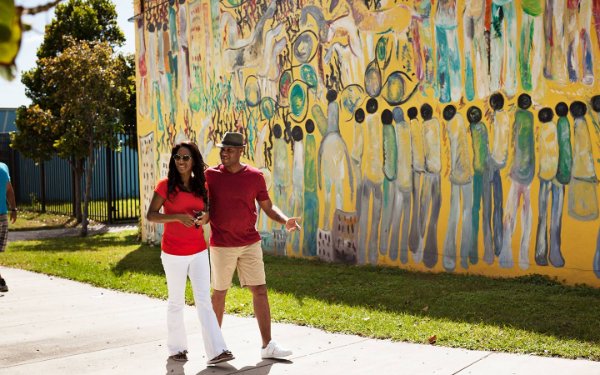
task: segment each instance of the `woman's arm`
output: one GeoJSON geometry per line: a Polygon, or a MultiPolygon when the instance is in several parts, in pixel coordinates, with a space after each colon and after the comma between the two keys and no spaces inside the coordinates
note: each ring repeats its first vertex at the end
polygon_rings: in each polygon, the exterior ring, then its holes
{"type": "Polygon", "coordinates": [[[149,221],[156,223],[160,223],[179,222],[186,226],[186,227],[190,227],[194,225],[196,219],[191,215],[183,213],[181,214],[164,214],[159,212],[164,203],[165,199],[161,196],[155,192],[147,212],[146,217],[149,221]]]}

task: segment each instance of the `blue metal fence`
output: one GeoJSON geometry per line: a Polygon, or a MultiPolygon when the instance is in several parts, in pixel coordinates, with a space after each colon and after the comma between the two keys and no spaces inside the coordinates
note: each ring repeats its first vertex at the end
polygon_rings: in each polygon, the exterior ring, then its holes
{"type": "MultiPolygon", "coordinates": [[[[92,179],[88,215],[91,220],[111,223],[138,220],[140,215],[138,159],[135,129],[131,128],[124,134],[118,135],[122,150],[114,151],[104,147],[94,151],[95,164],[92,179]]],[[[10,140],[8,134],[0,134],[0,161],[6,162],[9,166],[19,206],[35,210],[74,216],[74,188],[75,180],[69,162],[56,156],[40,165],[8,147],[10,140]]],[[[83,178],[80,185],[84,194],[85,182],[83,178]]]]}

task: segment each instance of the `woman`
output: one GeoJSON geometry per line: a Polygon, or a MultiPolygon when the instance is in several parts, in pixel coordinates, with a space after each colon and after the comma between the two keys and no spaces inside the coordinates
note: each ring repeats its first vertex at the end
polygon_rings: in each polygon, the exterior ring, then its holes
{"type": "Polygon", "coordinates": [[[158,181],[147,215],[148,221],[165,224],[161,247],[161,259],[165,272],[168,289],[168,311],[167,316],[168,334],[167,345],[171,359],[178,361],[187,361],[187,341],[183,316],[186,282],[188,275],[191,281],[196,308],[202,327],[202,334],[209,365],[235,359],[227,348],[211,304],[210,291],[210,272],[207,247],[204,237],[202,226],[208,222],[208,196],[205,182],[204,171],[206,166],[196,144],[186,141],[175,145],[172,150],[172,155],[169,165],[168,178],[158,181]],[[163,213],[158,212],[163,207],[163,213]]]}

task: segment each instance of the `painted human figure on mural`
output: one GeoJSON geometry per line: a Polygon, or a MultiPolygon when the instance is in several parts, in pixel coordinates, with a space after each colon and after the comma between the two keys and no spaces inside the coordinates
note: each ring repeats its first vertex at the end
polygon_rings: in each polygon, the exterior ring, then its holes
{"type": "Polygon", "coordinates": [[[486,29],[486,15],[489,10],[485,8],[487,0],[465,0],[463,20],[464,47],[465,77],[465,95],[468,100],[473,100],[476,91],[479,98],[487,97],[489,94],[489,69],[488,60],[489,38],[489,29],[486,29]]]}
{"type": "MultiPolygon", "coordinates": [[[[573,159],[571,143],[571,127],[567,117],[569,109],[566,103],[561,102],[556,105],[555,110],[558,117],[557,126],[558,158],[556,177],[552,185],[552,211],[550,229],[550,253],[549,260],[552,265],[564,264],[561,247],[562,220],[565,192],[565,186],[570,183],[572,170],[573,159]]],[[[536,263],[540,264],[537,258],[536,263]]]]}
{"type": "Polygon", "coordinates": [[[433,40],[431,30],[431,18],[432,0],[414,0],[414,6],[415,14],[412,18],[410,27],[412,50],[415,62],[416,76],[421,83],[420,88],[423,89],[430,87],[434,79],[433,40]]]}
{"type": "Polygon", "coordinates": [[[360,198],[361,202],[358,233],[359,237],[358,248],[358,260],[359,264],[364,264],[367,260],[372,264],[377,264],[378,260],[378,252],[379,228],[381,219],[382,199],[382,185],[384,180],[383,165],[383,154],[381,121],[379,117],[376,113],[378,109],[378,103],[376,99],[370,98],[366,104],[366,126],[364,136],[366,146],[363,156],[363,171],[361,196],[360,198]],[[369,216],[371,216],[371,224],[369,230],[369,216]]]}
{"type": "MultiPolygon", "coordinates": [[[[394,183],[397,177],[397,161],[398,149],[395,129],[392,124],[393,120],[393,114],[389,109],[385,109],[381,114],[382,130],[383,171],[385,177],[383,181],[383,200],[382,221],[380,231],[380,240],[379,247],[380,255],[384,256],[388,254],[390,234],[393,230],[392,223],[393,204],[396,198],[395,195],[394,183]]],[[[397,249],[394,250],[397,255],[397,249]]]]}
{"type": "MultiPolygon", "coordinates": [[[[412,189],[412,210],[409,240],[409,249],[414,254],[422,254],[423,238],[419,229],[420,217],[421,187],[422,177],[425,171],[425,155],[423,141],[423,132],[418,117],[418,109],[415,107],[410,107],[407,112],[410,122],[411,145],[412,157],[412,174],[413,178],[412,189]]],[[[421,258],[419,255],[418,261],[420,262],[421,258]]]]}
{"type": "Polygon", "coordinates": [[[413,179],[411,166],[412,162],[411,137],[410,128],[409,124],[405,121],[403,110],[399,107],[393,109],[393,117],[396,127],[396,137],[398,150],[397,155],[397,175],[392,187],[394,190],[394,197],[391,224],[392,230],[389,247],[390,251],[389,255],[391,260],[396,260],[398,255],[398,248],[400,252],[400,261],[405,265],[408,261],[408,240],[410,220],[411,198],[412,181],[413,179]]]}
{"type": "Polygon", "coordinates": [[[317,231],[319,220],[319,204],[317,192],[317,165],[316,161],[317,151],[315,138],[313,133],[315,129],[315,125],[312,119],[308,119],[305,124],[306,135],[305,144],[304,169],[304,194],[303,239],[302,254],[305,256],[317,256],[317,231]]]}
{"type": "Polygon", "coordinates": [[[497,256],[501,253],[503,238],[503,191],[501,175],[501,171],[506,165],[508,157],[508,149],[510,142],[510,126],[509,111],[504,109],[504,97],[498,92],[491,95],[489,101],[490,106],[493,110],[492,133],[491,166],[491,185],[493,202],[492,231],[494,250],[495,255],[497,256]]]}
{"type": "Polygon", "coordinates": [[[515,114],[511,144],[512,148],[512,165],[509,175],[511,185],[505,207],[504,230],[502,250],[499,257],[499,265],[504,268],[513,268],[512,243],[512,237],[516,224],[516,216],[520,199],[523,198],[523,206],[521,212],[521,234],[519,264],[522,269],[527,269],[529,265],[529,247],[532,218],[532,211],[530,195],[530,186],[534,176],[535,164],[534,123],[533,114],[528,110],[531,105],[531,97],[527,94],[521,94],[518,98],[518,108],[515,114]]]}
{"type": "Polygon", "coordinates": [[[567,0],[566,21],[567,64],[569,78],[571,82],[576,82],[580,81],[587,85],[592,85],[594,80],[592,48],[590,34],[592,10],[592,0],[567,0]]]}
{"type": "Polygon", "coordinates": [[[283,137],[283,130],[280,124],[275,124],[272,130],[272,134],[274,138],[273,143],[273,167],[272,174],[274,193],[274,204],[286,212],[290,212],[290,201],[291,193],[288,189],[292,186],[291,179],[291,166],[288,154],[287,144],[283,137]]]}
{"type": "Polygon", "coordinates": [[[426,267],[431,268],[437,263],[438,256],[437,233],[437,226],[441,204],[441,149],[440,126],[438,119],[433,116],[433,109],[429,104],[425,103],[421,107],[420,111],[423,122],[423,140],[425,159],[425,171],[421,193],[420,231],[422,239],[425,234],[425,228],[427,228],[425,243],[422,260],[426,267]]]}
{"type": "Polygon", "coordinates": [[[364,149],[363,127],[363,123],[365,119],[364,109],[360,108],[355,111],[354,117],[355,121],[354,126],[354,132],[353,145],[351,155],[351,157],[354,175],[356,178],[356,185],[358,193],[356,196],[356,211],[358,212],[360,208],[360,200],[362,188],[362,161],[364,149]]]}
{"type": "Polygon", "coordinates": [[[493,92],[503,90],[506,95],[511,98],[516,94],[517,86],[517,22],[516,9],[514,0],[492,0],[490,56],[490,88],[493,92]]]}
{"type": "MultiPolygon", "coordinates": [[[[596,38],[598,45],[598,50],[600,50],[600,0],[593,0],[592,11],[594,19],[594,24],[597,38],[596,38]]],[[[600,271],[600,270],[596,269],[598,270],[599,273],[600,271]]]]}
{"type": "Polygon", "coordinates": [[[472,247],[472,213],[473,189],[472,185],[473,173],[473,168],[466,125],[463,116],[459,113],[454,105],[447,105],[443,111],[443,117],[446,122],[446,129],[450,147],[450,167],[451,197],[448,224],[443,251],[443,266],[445,270],[451,272],[455,270],[456,264],[456,237],[458,229],[459,217],[462,223],[461,227],[460,252],[461,264],[464,269],[468,268],[468,255],[472,247]]]}
{"type": "Polygon", "coordinates": [[[485,125],[482,121],[482,114],[481,109],[475,106],[471,106],[467,111],[467,118],[469,122],[472,140],[473,156],[473,194],[472,217],[472,245],[469,259],[472,264],[476,264],[478,260],[479,227],[480,221],[480,208],[483,204],[483,216],[482,214],[484,254],[483,259],[487,264],[492,264],[494,260],[494,254],[491,230],[491,187],[490,183],[491,179],[490,161],[489,140],[488,131],[485,125]]]}
{"type": "Polygon", "coordinates": [[[146,54],[146,40],[145,36],[146,30],[144,19],[141,17],[136,20],[136,37],[137,63],[140,79],[140,80],[137,86],[137,111],[146,118],[149,114],[148,102],[149,94],[149,82],[150,78],[148,72],[148,64],[149,58],[146,54]]]}
{"type": "Polygon", "coordinates": [[[544,21],[545,49],[544,68],[543,72],[546,79],[551,79],[561,84],[567,83],[567,77],[565,53],[565,24],[564,26],[566,4],[564,0],[545,0],[544,21]]]}
{"type": "Polygon", "coordinates": [[[348,181],[350,188],[350,192],[353,193],[353,181],[352,166],[346,144],[341,136],[339,128],[339,107],[337,103],[337,92],[334,90],[329,90],[326,96],[328,102],[327,131],[323,138],[319,148],[318,161],[318,179],[320,188],[323,189],[323,180],[324,182],[324,196],[325,202],[324,221],[323,226],[324,230],[329,230],[332,223],[333,211],[336,209],[342,209],[343,195],[343,185],[344,181],[348,181]],[[332,191],[335,195],[335,206],[332,205],[332,191]]]}
{"type": "Polygon", "coordinates": [[[177,17],[178,21],[177,26],[177,38],[179,50],[177,64],[178,62],[178,89],[182,103],[187,103],[191,87],[189,57],[188,36],[187,7],[185,3],[178,3],[178,8],[177,17]]]}
{"type": "MultiPolygon", "coordinates": [[[[559,154],[559,150],[557,126],[553,121],[553,113],[552,109],[547,107],[540,110],[538,114],[540,125],[538,136],[539,165],[538,174],[540,182],[540,186],[538,198],[538,223],[536,236],[535,255],[535,260],[538,265],[548,265],[548,259],[549,243],[553,238],[549,239],[548,222],[548,208],[551,192],[553,202],[562,203],[558,202],[559,198],[556,194],[558,193],[558,188],[554,188],[554,182],[558,170],[559,154]]],[[[551,263],[556,267],[562,267],[564,264],[564,260],[560,254],[552,254],[551,263]]],[[[555,217],[559,214],[555,210],[560,206],[552,204],[551,218],[555,217]]]]}
{"type": "Polygon", "coordinates": [[[436,92],[441,103],[446,103],[452,101],[458,101],[462,93],[462,83],[461,62],[458,44],[458,35],[457,4],[456,0],[438,0],[435,15],[435,35],[436,51],[437,79],[436,92]]]}
{"type": "MultiPolygon", "coordinates": [[[[292,175],[292,208],[291,212],[293,217],[305,217],[303,213],[304,205],[304,178],[305,156],[303,138],[304,140],[304,134],[302,129],[299,125],[292,128],[293,150],[292,175]]],[[[300,254],[300,231],[296,231],[291,233],[292,248],[295,254],[300,254]]]]}
{"type": "Polygon", "coordinates": [[[527,91],[535,91],[536,86],[541,82],[540,77],[542,57],[542,38],[543,18],[541,17],[543,10],[542,0],[521,0],[521,29],[519,55],[519,67],[521,83],[522,88],[527,91]]]}
{"type": "Polygon", "coordinates": [[[586,104],[580,101],[576,101],[570,104],[570,112],[574,120],[573,155],[573,162],[572,177],[569,192],[569,215],[577,220],[584,221],[590,221],[598,218],[598,210],[597,185],[598,181],[595,169],[592,151],[592,142],[587,122],[585,118],[587,110],[586,104]]]}
{"type": "MultiPolygon", "coordinates": [[[[591,100],[591,106],[596,116],[595,122],[596,132],[600,131],[600,95],[594,95],[591,100]]],[[[599,228],[597,237],[596,246],[596,250],[593,262],[593,266],[594,272],[597,278],[600,278],[600,228],[599,228]]],[[[596,28],[598,35],[600,44],[600,0],[595,0],[594,5],[594,12],[596,19],[596,28]]]]}
{"type": "MultiPolygon", "coordinates": [[[[265,123],[259,132],[255,143],[254,164],[263,174],[268,191],[272,189],[272,176],[270,171],[267,166],[270,156],[270,152],[268,149],[267,140],[267,136],[270,130],[270,126],[265,123]]],[[[265,212],[259,207],[257,207],[258,216],[257,229],[264,234],[265,233],[269,232],[269,221],[265,212]]],[[[207,118],[202,121],[203,125],[199,134],[206,133],[211,119],[207,118]],[[203,132],[202,128],[206,128],[203,132]]],[[[208,146],[210,141],[210,147],[212,147],[212,141],[202,139],[202,141],[198,144],[205,144],[208,146]]],[[[208,152],[203,151],[203,154],[208,154],[208,152]]]]}

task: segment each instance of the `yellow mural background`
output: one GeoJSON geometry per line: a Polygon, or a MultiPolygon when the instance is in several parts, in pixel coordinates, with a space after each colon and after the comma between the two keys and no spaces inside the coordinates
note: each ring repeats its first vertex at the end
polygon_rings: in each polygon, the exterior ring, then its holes
{"type": "MultiPolygon", "coordinates": [[[[227,71],[223,59],[224,52],[231,48],[225,14],[235,14],[234,2],[189,1],[171,5],[167,2],[134,0],[136,22],[142,24],[136,35],[136,52],[138,99],[138,133],[140,137],[140,170],[142,207],[146,210],[154,185],[158,179],[165,176],[171,147],[178,141],[189,138],[199,143],[208,164],[212,166],[219,163],[218,149],[210,146],[220,139],[221,134],[214,129],[215,108],[207,99],[199,112],[190,111],[190,99],[196,89],[208,95],[228,90],[226,85],[231,84],[232,97],[244,98],[243,88],[238,83],[257,73],[257,66],[240,69],[243,80],[238,80],[238,73],[227,71]],[[196,77],[191,67],[186,101],[182,100],[181,77],[170,83],[163,77],[174,68],[157,49],[152,49],[149,38],[160,31],[148,32],[148,25],[152,20],[161,19],[169,24],[159,37],[172,43],[176,38],[168,28],[182,23],[180,17],[185,17],[187,22],[186,37],[190,63],[195,53],[202,57],[197,63],[201,68],[196,77]],[[199,26],[190,13],[191,8],[202,11],[197,15],[202,22],[199,26]],[[175,18],[169,15],[169,8],[175,9],[175,18]],[[167,99],[169,89],[172,94],[170,104],[167,99]],[[162,57],[165,70],[160,73],[162,57]],[[169,119],[169,109],[176,115],[169,119]],[[149,73],[154,63],[156,72],[149,73]],[[190,130],[196,135],[195,139],[190,136],[190,130]],[[185,11],[178,15],[183,4],[185,11]]],[[[485,264],[481,258],[483,251],[482,228],[479,235],[479,262],[466,270],[457,265],[455,272],[505,277],[512,277],[530,274],[545,274],[566,283],[600,286],[600,280],[594,273],[592,268],[600,220],[578,221],[568,215],[568,186],[566,190],[563,214],[562,251],[565,261],[565,267],[538,266],[533,259],[537,222],[539,183],[537,176],[538,160],[536,160],[536,173],[531,186],[531,200],[533,215],[529,249],[530,267],[525,271],[517,265],[521,231],[520,224],[520,211],[517,212],[517,225],[512,238],[514,266],[508,269],[499,267],[497,257],[492,265],[485,264]]],[[[600,137],[593,124],[600,121],[589,105],[591,96],[600,94],[600,45],[592,20],[590,32],[593,55],[594,83],[588,86],[580,82],[564,85],[542,78],[537,89],[532,92],[536,151],[537,158],[539,121],[536,114],[543,107],[555,108],[556,103],[563,101],[568,104],[577,99],[589,104],[586,118],[591,137],[596,174],[600,157],[600,137]]],[[[439,257],[433,269],[412,261],[410,252],[408,263],[402,264],[399,260],[391,261],[388,256],[378,255],[378,264],[422,271],[445,272],[441,260],[450,208],[449,149],[442,112],[447,103],[439,103],[433,87],[427,87],[400,105],[406,114],[408,107],[430,103],[442,127],[440,133],[442,137],[441,208],[439,216],[437,236],[439,257]]],[[[475,105],[482,109],[491,144],[490,108],[487,102],[488,97],[467,101],[464,97],[453,103],[466,120],[467,107],[475,105]]],[[[350,153],[354,135],[354,119],[340,107],[340,133],[350,153]]],[[[353,8],[353,1],[346,1],[346,6],[339,5],[331,14],[327,5],[303,0],[302,5],[321,7],[324,15],[334,17],[353,8]]],[[[344,180],[342,210],[348,212],[355,212],[356,186],[353,193],[344,180]]],[[[391,1],[382,1],[380,8],[372,13],[397,8],[399,15],[421,1],[403,1],[396,5],[391,1]]],[[[159,241],[161,230],[142,218],[142,235],[146,241],[159,241]]],[[[465,0],[457,2],[458,16],[458,46],[464,46],[463,15],[465,0]]],[[[311,105],[317,103],[327,114],[326,89],[322,86],[314,96],[311,105]]],[[[363,24],[370,29],[359,35],[363,46],[370,45],[367,37],[386,25],[382,24],[363,24]]],[[[318,36],[318,25],[310,19],[304,26],[282,22],[284,28],[299,27],[300,31],[311,30],[318,36]]],[[[501,173],[505,204],[511,182],[508,177],[510,159],[501,173]]],[[[407,58],[393,58],[388,72],[403,69],[402,62],[413,61],[415,57],[410,52],[407,58]]],[[[224,110],[223,117],[230,116],[226,127],[230,130],[247,124],[243,118],[235,118],[224,110]]],[[[318,190],[319,229],[324,227],[324,191],[318,190]]],[[[393,38],[398,50],[411,45],[408,36],[397,33],[393,38]]],[[[516,96],[505,99],[505,108],[516,109],[517,95],[523,92],[520,81],[516,96]]],[[[283,7],[277,9],[276,18],[288,7],[292,14],[300,14],[290,2],[282,1],[283,7]]],[[[517,29],[519,33],[523,21],[520,10],[521,1],[516,0],[517,29]]],[[[348,33],[338,33],[328,44],[348,40],[348,33]]],[[[287,256],[302,256],[291,248],[289,237],[285,248],[287,256]]],[[[384,109],[394,108],[379,98],[378,117],[384,109]]],[[[431,28],[433,30],[437,2],[432,1],[431,28]]],[[[269,122],[263,119],[256,124],[257,135],[269,122]]],[[[318,148],[323,136],[316,129],[313,134],[318,148]]],[[[182,49],[173,51],[180,60],[187,53],[182,49]]],[[[245,26],[241,39],[251,36],[249,27],[245,26]]],[[[573,118],[569,115],[571,135],[573,141],[573,118]]],[[[293,158],[289,143],[286,145],[290,162],[293,158]]],[[[293,76],[300,76],[299,67],[294,67],[293,76]]],[[[437,52],[435,42],[432,48],[434,61],[437,52]]],[[[245,158],[244,162],[255,165],[255,160],[245,158]]],[[[292,116],[292,127],[300,124],[304,130],[304,123],[295,123],[292,116]]],[[[308,108],[308,118],[315,119],[308,108]]],[[[361,109],[368,98],[365,93],[361,109]]],[[[276,27],[274,22],[269,24],[271,30],[276,27]]],[[[461,51],[461,63],[465,59],[461,51]]],[[[246,1],[241,7],[250,5],[246,1]]],[[[182,38],[176,44],[182,45],[182,38]]],[[[289,38],[286,45],[291,46],[289,38]]]]}

